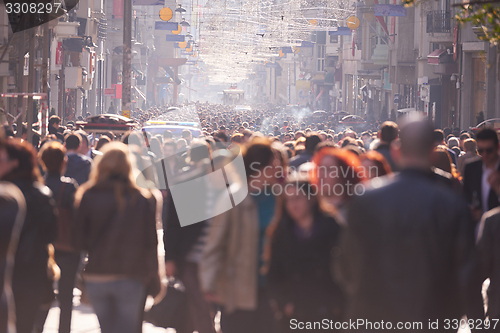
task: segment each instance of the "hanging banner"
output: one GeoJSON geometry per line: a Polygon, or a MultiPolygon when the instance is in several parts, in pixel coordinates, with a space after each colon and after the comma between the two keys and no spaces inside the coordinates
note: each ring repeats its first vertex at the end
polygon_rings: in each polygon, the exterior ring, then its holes
{"type": "Polygon", "coordinates": [[[407,10],[403,5],[383,4],[375,4],[374,7],[374,15],[377,16],[391,16],[406,17],[407,15],[407,10]]]}
{"type": "MultiPolygon", "coordinates": [[[[123,18],[124,0],[113,0],[113,15],[115,19],[123,18]]],[[[127,0],[129,1],[131,0],[127,0]]]]}
{"type": "Polygon", "coordinates": [[[166,35],[166,41],[180,42],[184,42],[185,40],[185,35],[166,35]]]}
{"type": "Polygon", "coordinates": [[[178,28],[178,23],[176,22],[157,21],[156,21],[155,24],[155,30],[177,30],[178,28]]]}
{"type": "Polygon", "coordinates": [[[329,35],[338,36],[351,36],[352,32],[352,31],[350,28],[346,27],[337,27],[339,28],[335,31],[329,31],[328,33],[329,35]]]}

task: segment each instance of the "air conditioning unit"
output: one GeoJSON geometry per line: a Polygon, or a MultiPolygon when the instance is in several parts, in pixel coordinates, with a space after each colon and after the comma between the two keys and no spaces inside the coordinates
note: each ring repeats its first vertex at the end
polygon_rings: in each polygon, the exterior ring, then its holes
{"type": "Polygon", "coordinates": [[[61,38],[66,38],[77,37],[78,35],[78,28],[81,24],[78,22],[58,22],[57,26],[55,26],[54,30],[56,37],[61,38]]]}

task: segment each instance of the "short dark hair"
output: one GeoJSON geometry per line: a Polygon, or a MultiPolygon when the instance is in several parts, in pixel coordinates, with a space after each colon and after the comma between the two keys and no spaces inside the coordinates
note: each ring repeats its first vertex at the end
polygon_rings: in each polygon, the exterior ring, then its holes
{"type": "Polygon", "coordinates": [[[82,139],[81,139],[80,135],[73,133],[67,136],[65,141],[66,147],[69,150],[75,150],[79,148],[81,144],[82,139]]]}
{"type": "Polygon", "coordinates": [[[461,141],[465,141],[467,139],[471,138],[470,134],[466,132],[459,135],[461,136],[459,137],[461,141]]]}
{"type": "Polygon", "coordinates": [[[441,143],[444,139],[444,132],[440,129],[435,129],[433,133],[433,139],[434,143],[441,143]]]}
{"type": "Polygon", "coordinates": [[[165,130],[163,133],[163,138],[166,139],[172,139],[173,137],[173,133],[169,130],[165,130]]]}
{"type": "Polygon", "coordinates": [[[479,131],[476,135],[476,141],[480,141],[482,140],[486,141],[487,140],[491,140],[494,142],[495,146],[498,146],[499,142],[497,131],[492,128],[487,127],[489,128],[484,128],[479,131]]]}
{"type": "Polygon", "coordinates": [[[311,134],[306,137],[305,146],[306,151],[310,152],[314,152],[315,149],[318,144],[321,143],[321,139],[318,134],[313,133],[315,134],[311,134]]]}
{"type": "Polygon", "coordinates": [[[168,146],[173,147],[173,148],[175,152],[177,151],[177,147],[176,142],[172,139],[165,139],[163,142],[163,147],[168,146]]]}
{"type": "Polygon", "coordinates": [[[187,130],[189,129],[184,129],[181,134],[182,139],[183,138],[186,138],[190,136],[191,135],[191,131],[187,130]]]}
{"type": "Polygon", "coordinates": [[[49,122],[48,125],[49,127],[54,125],[55,124],[60,124],[61,120],[60,116],[54,115],[49,118],[49,122]]]}
{"type": "Polygon", "coordinates": [[[46,171],[50,173],[60,173],[63,164],[65,159],[66,149],[60,142],[56,141],[52,141],[47,144],[46,143],[40,153],[40,159],[46,171]]]}
{"type": "Polygon", "coordinates": [[[79,135],[81,139],[81,143],[86,143],[87,146],[89,146],[89,140],[87,136],[87,133],[82,130],[77,130],[79,131],[74,132],[79,135]]]}
{"type": "Polygon", "coordinates": [[[386,121],[381,125],[380,132],[380,140],[387,143],[392,143],[398,136],[399,129],[397,124],[391,121],[386,121]]]}

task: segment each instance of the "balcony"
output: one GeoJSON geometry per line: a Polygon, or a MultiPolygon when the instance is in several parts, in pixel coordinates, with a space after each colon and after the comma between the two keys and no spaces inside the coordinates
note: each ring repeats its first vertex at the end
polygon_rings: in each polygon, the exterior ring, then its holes
{"type": "Polygon", "coordinates": [[[431,11],[427,13],[427,22],[426,33],[451,33],[451,11],[440,11],[431,11]]]}

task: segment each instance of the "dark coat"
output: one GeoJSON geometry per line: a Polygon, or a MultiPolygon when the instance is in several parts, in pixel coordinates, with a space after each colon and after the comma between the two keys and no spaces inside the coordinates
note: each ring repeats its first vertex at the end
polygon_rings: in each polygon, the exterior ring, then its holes
{"type": "Polygon", "coordinates": [[[482,282],[487,278],[491,279],[488,291],[488,314],[490,318],[500,319],[500,206],[483,215],[480,225],[477,245],[480,277],[479,275],[477,290],[480,291],[482,282]]]}
{"type": "Polygon", "coordinates": [[[308,162],[312,160],[313,155],[314,154],[305,150],[304,151],[295,156],[291,159],[290,160],[289,164],[291,168],[297,169],[303,164],[308,162]]]}
{"type": "Polygon", "coordinates": [[[394,172],[399,170],[399,169],[393,159],[391,154],[390,145],[388,144],[380,144],[375,150],[384,156],[384,157],[390,166],[392,171],[394,172]]]}
{"type": "Polygon", "coordinates": [[[67,177],[72,178],[77,181],[78,185],[82,185],[84,183],[88,181],[90,172],[91,170],[92,160],[86,156],[79,154],[68,154],[68,160],[65,175],[67,177]]]}
{"type": "MultiPolygon", "coordinates": [[[[482,182],[483,164],[482,160],[478,160],[469,163],[465,165],[463,178],[463,182],[464,192],[466,199],[469,204],[473,204],[475,195],[482,205],[482,182]]],[[[488,211],[500,205],[498,195],[491,189],[489,194],[488,203],[488,211]]]]}
{"type": "Polygon", "coordinates": [[[429,172],[414,170],[404,170],[391,179],[386,178],[381,185],[377,179],[377,187],[369,189],[361,196],[352,200],[348,214],[348,226],[342,240],[341,255],[343,281],[349,292],[348,318],[355,319],[362,318],[372,321],[389,321],[396,322],[423,321],[425,331],[428,320],[460,319],[466,312],[466,305],[474,312],[469,319],[481,314],[481,303],[480,294],[475,294],[476,298],[468,300],[464,299],[470,291],[468,284],[472,268],[474,253],[474,225],[466,204],[453,190],[435,183],[434,176],[429,172]]]}
{"type": "MultiPolygon", "coordinates": [[[[12,244],[16,244],[19,238],[15,238],[16,233],[12,231],[19,230],[24,222],[23,216],[26,212],[25,201],[23,195],[15,185],[5,182],[1,182],[0,185],[0,270],[0,293],[4,296],[0,298],[0,333],[7,332],[7,321],[15,325],[15,318],[12,316],[8,319],[8,307],[14,305],[13,298],[6,295],[7,285],[4,280],[6,270],[11,271],[14,263],[11,262],[7,263],[7,252],[13,250],[15,254],[16,247],[8,249],[12,244]]],[[[11,273],[6,281],[11,281],[12,277],[11,273]]]]}
{"type": "Polygon", "coordinates": [[[78,184],[74,179],[67,177],[62,176],[58,174],[46,174],[44,178],[46,186],[48,186],[52,192],[53,198],[56,203],[58,203],[59,198],[61,198],[61,205],[65,207],[74,210],[74,204],[75,194],[78,184]],[[64,189],[64,193],[60,194],[61,189],[63,184],[65,184],[64,189]]]}
{"type": "MultiPolygon", "coordinates": [[[[111,180],[93,186],[84,193],[77,210],[75,242],[76,248],[88,251],[88,263],[85,268],[85,272],[89,274],[108,275],[122,275],[147,281],[158,276],[157,240],[156,223],[156,201],[153,197],[147,198],[138,192],[133,193],[129,192],[122,193],[123,204],[120,211],[111,180]]],[[[114,180],[118,182],[122,180],[114,180]]]]}
{"type": "Polygon", "coordinates": [[[15,260],[14,281],[17,279],[28,280],[47,279],[47,267],[48,253],[47,246],[55,240],[57,233],[57,213],[50,189],[42,184],[25,181],[17,181],[13,183],[18,186],[22,192],[25,198],[27,207],[27,213],[21,234],[15,260]]]}
{"type": "MultiPolygon", "coordinates": [[[[192,249],[202,234],[206,226],[206,220],[201,222],[185,226],[181,226],[173,198],[169,191],[168,197],[165,201],[165,214],[163,219],[164,233],[165,261],[174,261],[179,270],[181,270],[186,257],[192,249]]],[[[168,179],[171,184],[181,184],[187,181],[192,181],[195,179],[201,180],[200,177],[204,175],[203,170],[192,166],[172,178],[168,179]]],[[[202,210],[207,208],[202,205],[206,203],[207,188],[203,187],[207,185],[200,180],[198,193],[192,193],[191,199],[193,204],[193,209],[202,210]]]]}
{"type": "Polygon", "coordinates": [[[314,221],[313,233],[310,238],[305,239],[300,237],[297,228],[292,220],[286,217],[281,220],[273,234],[271,242],[271,256],[268,274],[269,291],[272,298],[276,301],[280,311],[288,303],[292,303],[295,309],[294,316],[303,320],[313,320],[319,318],[332,318],[335,309],[340,310],[343,306],[344,300],[342,292],[334,280],[331,267],[334,251],[338,245],[340,227],[333,218],[318,214],[314,221]]]}

